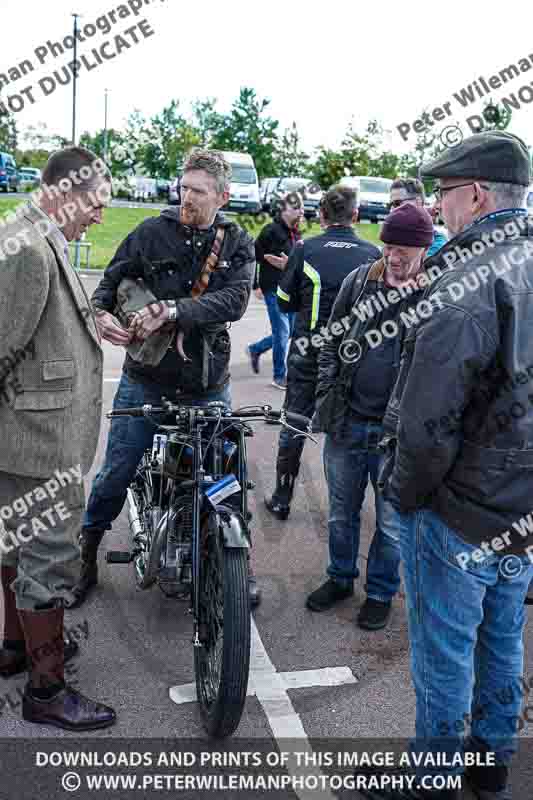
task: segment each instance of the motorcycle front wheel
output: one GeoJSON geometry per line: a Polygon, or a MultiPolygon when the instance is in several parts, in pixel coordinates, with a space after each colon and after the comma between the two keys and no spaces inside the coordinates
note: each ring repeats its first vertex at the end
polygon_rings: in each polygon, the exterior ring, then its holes
{"type": "Polygon", "coordinates": [[[213,511],[204,519],[201,531],[199,597],[199,638],[202,646],[194,648],[194,657],[197,694],[204,726],[209,736],[216,738],[224,738],[234,733],[241,719],[247,692],[250,659],[251,617],[248,590],[247,549],[225,548],[217,514],[213,511]]]}

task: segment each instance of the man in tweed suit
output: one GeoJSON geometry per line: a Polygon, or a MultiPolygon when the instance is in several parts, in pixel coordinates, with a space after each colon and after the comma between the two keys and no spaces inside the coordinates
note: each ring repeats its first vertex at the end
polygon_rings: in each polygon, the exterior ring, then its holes
{"type": "Polygon", "coordinates": [[[23,717],[27,720],[78,731],[105,727],[115,722],[115,711],[86,698],[64,683],[63,606],[70,601],[80,562],[77,536],[84,507],[83,475],[89,472],[96,450],[100,426],[103,355],[89,300],[69,260],[68,241],[74,240],[93,223],[101,223],[103,210],[110,197],[110,179],[103,163],[85,148],[70,147],[52,154],[43,172],[43,189],[0,228],[0,432],[3,440],[0,450],[0,568],[4,605],[4,638],[0,656],[0,675],[7,677],[29,668],[29,677],[23,697],[23,717]]]}

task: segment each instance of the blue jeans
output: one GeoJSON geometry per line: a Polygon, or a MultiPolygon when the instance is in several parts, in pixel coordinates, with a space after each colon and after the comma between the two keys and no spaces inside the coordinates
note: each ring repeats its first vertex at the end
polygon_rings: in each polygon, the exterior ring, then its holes
{"type": "Polygon", "coordinates": [[[295,313],[291,312],[286,314],[281,311],[278,304],[276,292],[264,292],[264,298],[271,326],[272,334],[251,345],[249,349],[253,353],[261,355],[271,349],[273,350],[273,380],[283,380],[286,375],[286,361],[289,339],[292,334],[295,313]]]}
{"type": "MultiPolygon", "coordinates": [[[[526,557],[512,557],[513,567],[518,573],[515,578],[505,577],[504,554],[493,552],[478,563],[470,559],[464,569],[458,564],[457,555],[473,553],[476,548],[468,544],[431,511],[424,510],[411,514],[397,513],[407,602],[412,676],[416,693],[416,740],[412,747],[419,752],[461,752],[464,725],[471,722],[471,733],[494,751],[498,762],[507,764],[516,750],[516,731],[523,698],[520,679],[523,672],[523,631],[526,619],[524,600],[533,575],[533,566],[526,557]]],[[[419,774],[443,774],[441,770],[424,769],[419,774]]],[[[448,772],[461,773],[463,768],[458,767],[448,772]]]]}
{"type": "MultiPolygon", "coordinates": [[[[128,488],[135,475],[137,467],[145,451],[152,448],[153,435],[158,431],[156,423],[145,417],[118,417],[111,421],[104,463],[94,480],[83,521],[83,528],[111,529],[111,524],[120,514],[125,502],[128,488]]],[[[176,387],[163,387],[154,383],[136,383],[123,372],[113,403],[113,409],[128,408],[145,404],[160,405],[163,396],[169,399],[175,397],[176,387]]],[[[231,406],[229,383],[222,391],[208,393],[193,401],[187,401],[186,405],[204,405],[212,401],[222,401],[231,406]]]]}
{"type": "Polygon", "coordinates": [[[327,435],[324,448],[324,465],[329,497],[329,541],[330,563],[327,570],[329,576],[346,588],[350,588],[359,574],[357,566],[360,538],[360,515],[369,476],[375,492],[376,528],[369,551],[365,589],[369,598],[388,603],[398,590],[400,582],[399,569],[400,557],[398,520],[394,510],[377,489],[377,479],[380,456],[377,446],[382,434],[381,424],[352,420],[348,434],[342,441],[327,435]]]}

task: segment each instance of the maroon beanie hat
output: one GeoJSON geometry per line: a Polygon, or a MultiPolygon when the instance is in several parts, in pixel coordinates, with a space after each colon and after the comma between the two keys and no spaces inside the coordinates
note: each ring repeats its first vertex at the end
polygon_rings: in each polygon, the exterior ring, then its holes
{"type": "Polygon", "coordinates": [[[381,241],[387,244],[416,247],[426,247],[432,244],[434,235],[432,218],[427,211],[412,202],[404,202],[389,214],[384,221],[380,234],[381,241]]]}

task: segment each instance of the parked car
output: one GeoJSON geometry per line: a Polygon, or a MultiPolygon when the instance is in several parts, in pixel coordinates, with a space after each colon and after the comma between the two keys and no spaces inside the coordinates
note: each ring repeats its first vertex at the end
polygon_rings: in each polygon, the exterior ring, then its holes
{"type": "Polygon", "coordinates": [[[41,182],[41,172],[38,168],[23,167],[18,170],[19,181],[18,184],[20,189],[23,191],[27,189],[38,187],[41,182]]]}
{"type": "Polygon", "coordinates": [[[156,179],[156,193],[157,199],[162,200],[166,202],[168,198],[170,185],[171,181],[164,179],[156,179]]]}
{"type": "Polygon", "coordinates": [[[17,192],[19,188],[19,180],[17,168],[15,160],[10,154],[4,152],[0,152],[0,190],[7,192],[12,191],[17,192]]]}
{"type": "Polygon", "coordinates": [[[145,201],[150,200],[153,202],[157,197],[157,183],[155,179],[143,176],[130,176],[126,179],[129,187],[129,199],[133,201],[145,201]]]}
{"type": "Polygon", "coordinates": [[[324,194],[319,185],[313,181],[309,181],[306,185],[304,191],[304,214],[306,219],[317,219],[319,216],[319,212],[320,202],[324,194]]]}
{"type": "Polygon", "coordinates": [[[169,183],[168,194],[168,205],[180,205],[180,191],[179,186],[181,178],[177,177],[169,183]]]}
{"type": "Polygon", "coordinates": [[[390,210],[390,187],[393,180],[379,177],[361,176],[345,176],[338,182],[342,185],[352,188],[358,195],[359,214],[358,218],[359,222],[366,220],[375,223],[385,219],[390,210]]]}
{"type": "Polygon", "coordinates": [[[252,214],[260,214],[263,208],[260,201],[259,182],[253,159],[250,154],[234,152],[223,152],[223,155],[232,168],[232,178],[230,186],[230,199],[223,210],[252,214]]]}
{"type": "Polygon", "coordinates": [[[260,184],[260,199],[262,211],[269,211],[271,199],[273,193],[280,179],[279,177],[265,178],[260,184]]]}
{"type": "Polygon", "coordinates": [[[270,195],[268,209],[272,214],[272,202],[274,195],[284,195],[293,191],[297,191],[302,195],[304,207],[304,214],[306,219],[314,219],[318,218],[320,200],[324,194],[318,185],[307,178],[301,177],[283,177],[278,179],[276,184],[270,195]]]}

